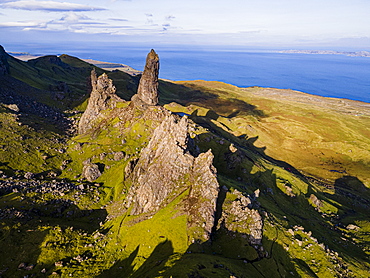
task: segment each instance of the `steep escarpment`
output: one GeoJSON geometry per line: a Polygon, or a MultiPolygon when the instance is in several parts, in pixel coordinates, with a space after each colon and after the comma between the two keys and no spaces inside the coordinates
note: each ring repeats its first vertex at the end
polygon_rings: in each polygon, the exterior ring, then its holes
{"type": "Polygon", "coordinates": [[[2,46],[0,46],[0,76],[2,76],[9,73],[9,65],[7,61],[7,57],[6,56],[7,54],[2,46]]]}

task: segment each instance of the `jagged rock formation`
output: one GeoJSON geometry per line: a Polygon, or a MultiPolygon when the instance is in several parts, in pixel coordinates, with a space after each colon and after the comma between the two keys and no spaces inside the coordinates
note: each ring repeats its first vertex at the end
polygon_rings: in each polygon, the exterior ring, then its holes
{"type": "Polygon", "coordinates": [[[135,104],[142,105],[158,105],[158,84],[159,62],[159,58],[155,51],[152,49],[150,53],[147,55],[145,68],[140,81],[137,94],[133,96],[132,100],[135,104]]]}
{"type": "Polygon", "coordinates": [[[202,227],[204,231],[203,238],[207,239],[211,232],[214,222],[214,218],[219,187],[216,177],[216,169],[212,166],[213,156],[211,151],[201,154],[195,158],[189,151],[188,121],[186,117],[180,118],[170,114],[154,132],[149,144],[142,151],[139,159],[131,174],[132,185],[127,198],[127,207],[132,206],[131,214],[136,215],[149,212],[155,212],[181,194],[189,189],[189,195],[185,202],[184,208],[189,217],[189,227],[202,227]]]}
{"type": "Polygon", "coordinates": [[[79,134],[85,133],[91,129],[93,125],[95,120],[102,116],[101,111],[114,108],[116,103],[117,102],[124,101],[115,94],[116,90],[112,82],[105,73],[97,78],[95,71],[94,69],[91,73],[91,81],[92,89],[88,105],[85,111],[81,117],[79,124],[78,129],[79,134]]]}
{"type": "Polygon", "coordinates": [[[263,250],[262,246],[263,224],[263,220],[257,209],[252,209],[252,202],[250,198],[245,196],[240,192],[238,190],[234,190],[232,194],[235,196],[234,200],[229,204],[224,204],[223,208],[222,215],[219,221],[219,226],[223,226],[229,231],[242,233],[247,236],[248,241],[261,254],[263,250]]]}
{"type": "Polygon", "coordinates": [[[4,48],[0,45],[0,76],[3,76],[9,73],[9,65],[7,61],[7,55],[9,55],[5,52],[4,48]]]}

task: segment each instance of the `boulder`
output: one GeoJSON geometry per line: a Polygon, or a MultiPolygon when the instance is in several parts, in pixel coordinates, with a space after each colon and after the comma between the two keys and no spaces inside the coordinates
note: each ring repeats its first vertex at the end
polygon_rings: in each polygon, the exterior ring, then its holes
{"type": "Polygon", "coordinates": [[[99,178],[101,175],[101,173],[97,164],[90,163],[86,163],[83,168],[82,175],[84,177],[90,182],[92,182],[99,178]]]}

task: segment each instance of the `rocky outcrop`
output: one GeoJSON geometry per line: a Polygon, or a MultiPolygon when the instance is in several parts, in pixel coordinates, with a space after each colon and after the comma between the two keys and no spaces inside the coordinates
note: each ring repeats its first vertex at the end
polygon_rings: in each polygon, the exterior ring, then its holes
{"type": "Polygon", "coordinates": [[[143,73],[141,77],[138,89],[137,94],[132,97],[132,101],[139,106],[154,105],[158,105],[158,84],[159,62],[159,58],[155,51],[152,49],[150,53],[147,55],[145,68],[143,73]]]}
{"type": "Polygon", "coordinates": [[[189,152],[189,147],[188,121],[186,117],[180,118],[170,114],[155,130],[152,137],[147,146],[142,151],[136,165],[131,174],[132,186],[128,194],[126,201],[127,207],[131,207],[131,214],[136,215],[143,213],[155,212],[172,201],[177,197],[188,190],[189,193],[184,205],[184,209],[188,215],[190,227],[200,227],[203,232],[203,238],[208,239],[214,224],[214,219],[219,186],[216,177],[216,169],[212,166],[213,156],[210,150],[195,157],[189,152]]]}
{"type": "Polygon", "coordinates": [[[7,59],[8,54],[7,54],[4,49],[0,44],[0,76],[3,76],[9,73],[9,65],[7,59]]]}
{"type": "Polygon", "coordinates": [[[219,223],[223,225],[228,231],[242,233],[247,237],[249,244],[262,253],[263,249],[262,246],[263,224],[263,220],[257,209],[252,209],[252,202],[250,198],[245,196],[237,190],[233,190],[232,196],[234,196],[234,200],[228,204],[224,204],[222,214],[219,223]]]}
{"type": "Polygon", "coordinates": [[[92,89],[88,105],[85,111],[81,117],[78,128],[79,135],[88,131],[93,127],[94,123],[97,119],[102,117],[102,111],[107,109],[111,109],[115,107],[116,103],[123,100],[118,97],[115,93],[116,89],[112,82],[105,73],[97,78],[95,71],[94,69],[91,73],[91,81],[92,89]]]}
{"type": "Polygon", "coordinates": [[[82,175],[87,181],[92,182],[99,178],[101,175],[101,173],[97,164],[90,163],[86,163],[83,168],[82,173],[82,175]]]}

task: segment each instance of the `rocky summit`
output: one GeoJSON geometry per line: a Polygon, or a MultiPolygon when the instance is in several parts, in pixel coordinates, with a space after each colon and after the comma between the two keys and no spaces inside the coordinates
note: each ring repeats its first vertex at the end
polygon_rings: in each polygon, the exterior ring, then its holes
{"type": "Polygon", "coordinates": [[[317,97],[299,92],[269,88],[240,88],[219,82],[193,81],[172,82],[158,79],[159,57],[153,49],[148,55],[142,76],[133,76],[118,70],[107,71],[68,55],[39,57],[24,63],[0,49],[0,277],[174,277],[367,277],[370,271],[369,250],[370,212],[370,142],[368,128],[370,124],[370,105],[366,103],[317,97]]]}

